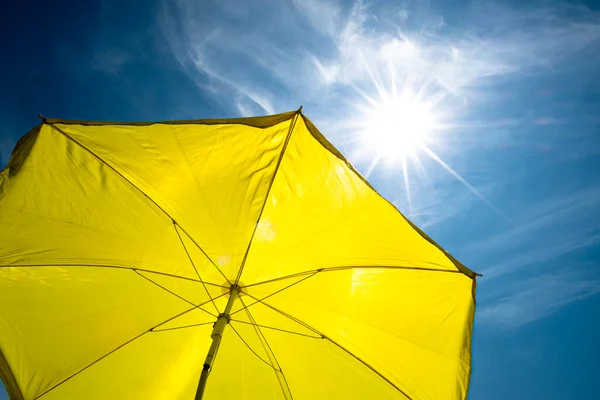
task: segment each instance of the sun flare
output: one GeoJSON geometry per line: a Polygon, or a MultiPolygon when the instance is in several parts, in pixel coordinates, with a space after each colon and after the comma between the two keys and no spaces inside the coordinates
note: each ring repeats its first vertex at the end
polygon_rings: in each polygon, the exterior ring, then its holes
{"type": "Polygon", "coordinates": [[[399,98],[392,98],[384,100],[365,113],[366,128],[361,133],[359,139],[363,151],[370,154],[379,160],[389,165],[393,165],[399,162],[403,163],[407,158],[415,156],[416,150],[423,146],[430,139],[435,122],[435,114],[429,106],[415,97],[405,94],[399,98]]]}
{"type": "Polygon", "coordinates": [[[356,132],[352,139],[355,145],[354,156],[360,161],[366,161],[368,165],[366,172],[367,178],[378,166],[383,166],[389,172],[401,170],[409,216],[412,208],[411,187],[412,182],[409,171],[409,165],[415,166],[420,178],[430,181],[420,159],[420,154],[434,161],[508,222],[514,224],[506,215],[437,154],[429,145],[436,144],[438,148],[444,140],[442,136],[453,125],[448,123],[452,113],[447,106],[442,109],[440,103],[444,96],[424,96],[423,89],[416,94],[408,88],[404,88],[400,93],[390,92],[383,88],[377,87],[381,98],[377,101],[362,91],[358,90],[368,104],[368,108],[360,107],[361,111],[357,116],[361,122],[356,124],[356,132]]]}

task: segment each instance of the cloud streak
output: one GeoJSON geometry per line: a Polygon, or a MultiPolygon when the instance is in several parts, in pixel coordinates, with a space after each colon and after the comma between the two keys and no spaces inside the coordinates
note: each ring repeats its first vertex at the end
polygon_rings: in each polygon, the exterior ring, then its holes
{"type": "Polygon", "coordinates": [[[481,271],[489,278],[497,277],[539,264],[571,252],[600,244],[600,230],[594,222],[600,217],[600,211],[597,206],[600,202],[600,187],[593,187],[568,195],[549,199],[543,202],[537,203],[520,218],[523,222],[519,226],[469,246],[467,250],[472,253],[489,254],[496,249],[501,249],[509,257],[500,257],[500,261],[485,268],[481,271]]]}
{"type": "Polygon", "coordinates": [[[274,98],[268,89],[258,84],[259,78],[251,75],[250,71],[268,67],[272,60],[267,59],[264,51],[252,51],[257,48],[256,43],[261,41],[253,33],[238,29],[238,24],[247,19],[248,10],[243,6],[226,2],[216,3],[211,7],[191,1],[182,1],[163,2],[158,12],[158,26],[170,52],[177,61],[181,68],[200,89],[225,107],[233,103],[239,115],[272,114],[279,110],[273,105],[274,98]],[[218,13],[220,19],[205,10],[213,9],[212,13],[218,13]],[[218,25],[213,20],[217,20],[226,22],[218,25]]]}
{"type": "Polygon", "coordinates": [[[524,281],[517,281],[505,289],[504,293],[499,294],[497,300],[481,308],[477,313],[478,321],[491,327],[505,329],[514,329],[556,313],[569,304],[575,302],[583,300],[600,292],[600,280],[588,271],[592,266],[587,265],[582,268],[574,268],[570,271],[546,274],[528,279],[524,281]]]}
{"type": "Polygon", "coordinates": [[[593,187],[565,196],[552,198],[538,204],[520,217],[526,221],[517,227],[470,246],[468,252],[480,255],[481,259],[500,259],[483,270],[486,288],[492,292],[481,299],[482,307],[478,315],[480,322],[493,327],[515,328],[551,315],[571,303],[583,300],[600,292],[600,282],[596,270],[597,262],[569,262],[564,256],[577,252],[583,252],[600,246],[600,229],[596,223],[600,214],[597,206],[600,202],[600,187],[593,187]]]}

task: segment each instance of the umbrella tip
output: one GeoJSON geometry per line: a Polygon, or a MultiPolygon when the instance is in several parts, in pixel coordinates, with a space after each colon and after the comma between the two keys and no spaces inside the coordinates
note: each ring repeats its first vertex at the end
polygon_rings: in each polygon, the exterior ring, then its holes
{"type": "Polygon", "coordinates": [[[39,112],[38,117],[41,119],[42,123],[47,123],[47,121],[46,117],[45,117],[40,113],[39,112]]]}
{"type": "Polygon", "coordinates": [[[303,113],[302,112],[303,106],[299,106],[301,107],[297,110],[298,115],[299,114],[303,113]]]}

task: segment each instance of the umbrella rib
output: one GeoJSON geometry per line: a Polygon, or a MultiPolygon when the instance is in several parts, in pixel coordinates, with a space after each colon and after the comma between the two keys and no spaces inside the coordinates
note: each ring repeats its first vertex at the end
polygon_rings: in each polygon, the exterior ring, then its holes
{"type": "Polygon", "coordinates": [[[212,260],[189,233],[176,221],[172,219],[173,224],[177,226],[192,242],[201,252],[218,271],[221,275],[227,282],[231,284],[231,282],[218,266],[212,260]]]}
{"type": "MultiPolygon", "coordinates": [[[[404,391],[369,364],[337,342],[306,323],[291,315],[267,303],[261,301],[261,303],[284,316],[301,325],[307,328],[320,335],[323,339],[327,340],[361,363],[372,371],[405,396],[409,400],[413,399],[404,391]]],[[[247,295],[249,296],[254,298],[252,295],[247,295]]]]}
{"type": "Polygon", "coordinates": [[[244,309],[248,317],[255,327],[256,331],[260,336],[263,347],[268,356],[272,355],[274,360],[278,367],[275,371],[275,373],[285,398],[289,397],[286,395],[289,394],[290,399],[293,399],[290,388],[280,363],[277,359],[274,352],[268,342],[250,311],[246,306],[242,298],[240,296],[240,301],[245,305],[244,309]],[[283,379],[283,384],[281,381],[278,376],[277,372],[280,372],[283,379]],[[269,349],[265,348],[265,343],[268,348],[269,349]],[[285,389],[283,385],[285,383],[285,389]]]}
{"type": "Polygon", "coordinates": [[[302,333],[292,331],[274,327],[260,324],[257,324],[245,321],[235,319],[231,319],[232,322],[254,325],[262,328],[274,330],[282,332],[296,335],[303,336],[310,338],[318,339],[322,339],[322,337],[320,336],[314,336],[302,333]]]}
{"type": "Polygon", "coordinates": [[[79,146],[93,156],[99,161],[113,171],[145,197],[170,219],[177,224],[180,228],[207,258],[210,262],[221,274],[228,281],[228,279],[208,255],[195,240],[169,213],[147,194],[114,167],[90,149],[55,125],[50,122],[46,122],[48,125],[71,141],[79,146]]]}
{"type": "Polygon", "coordinates": [[[230,324],[230,325],[232,329],[244,344],[253,354],[271,368],[272,368],[276,370],[278,369],[272,365],[267,361],[257,354],[255,350],[251,348],[251,346],[246,342],[238,331],[230,324]]]}
{"type": "Polygon", "coordinates": [[[250,297],[256,300],[267,307],[277,312],[291,320],[308,329],[312,331],[316,334],[320,336],[323,340],[326,336],[319,331],[307,324],[288,314],[276,308],[265,302],[261,301],[255,297],[249,294],[246,294],[250,297]]]}
{"type": "Polygon", "coordinates": [[[241,311],[246,309],[251,306],[277,294],[287,289],[308,279],[320,272],[318,269],[311,274],[297,281],[293,282],[293,283],[266,296],[248,305],[242,302],[245,305],[242,307],[229,315],[233,315],[241,311]]]}
{"type": "MultiPolygon", "coordinates": [[[[198,309],[207,313],[214,317],[211,313],[202,308],[202,306],[209,303],[209,300],[204,302],[197,305],[194,305],[194,307],[181,314],[177,315],[175,318],[176,318],[183,315],[196,309],[198,309]]],[[[176,329],[183,328],[196,325],[196,324],[194,324],[178,327],[163,329],[157,330],[156,328],[174,319],[174,318],[172,318],[156,326],[151,329],[152,332],[156,332],[176,329]]],[[[228,295],[228,293],[224,293],[220,295],[214,298],[214,299],[218,299],[228,295]]],[[[214,324],[214,320],[210,322],[206,324],[214,324]]],[[[202,325],[205,323],[199,323],[201,324],[197,324],[198,325],[202,325]]]]}
{"type": "Polygon", "coordinates": [[[212,322],[209,322],[194,324],[187,325],[176,327],[161,329],[153,329],[152,332],[161,332],[175,330],[188,328],[193,327],[201,326],[205,325],[214,324],[214,321],[210,321],[212,322]]]}
{"type": "MultiPolygon", "coordinates": [[[[57,267],[79,267],[102,268],[107,268],[139,271],[186,280],[196,282],[201,282],[195,279],[178,275],[134,267],[116,265],[98,264],[83,264],[79,263],[75,264],[61,263],[55,264],[17,264],[13,265],[11,264],[0,265],[0,268],[27,268],[50,267],[48,268],[57,267]]],[[[222,288],[226,288],[224,286],[209,282],[204,281],[205,284],[213,286],[222,288]]]]}
{"type": "Polygon", "coordinates": [[[268,200],[276,176],[283,159],[286,150],[298,118],[301,113],[302,107],[299,109],[290,121],[290,126],[287,134],[280,154],[268,187],[265,197],[250,239],[243,258],[237,275],[234,284],[238,284],[242,274],[257,229],[268,200]]]}
{"type": "Polygon", "coordinates": [[[409,400],[413,399],[404,391],[378,371],[373,367],[359,357],[357,356],[337,342],[328,337],[325,336],[324,339],[327,340],[333,344],[365,366],[393,387],[403,395],[409,400]]]}
{"type": "Polygon", "coordinates": [[[456,273],[463,273],[458,270],[450,270],[431,268],[412,267],[404,266],[339,266],[337,267],[329,267],[312,270],[309,270],[296,273],[259,282],[247,285],[244,287],[246,288],[274,282],[310,274],[314,274],[318,272],[325,272],[342,271],[350,269],[388,269],[409,270],[433,272],[456,273]]]}
{"type": "Polygon", "coordinates": [[[177,228],[178,224],[174,221],[173,220],[173,225],[182,246],[183,246],[184,250],[200,281],[212,303],[217,313],[219,313],[219,309],[218,308],[200,275],[198,270],[195,265],[189,253],[185,244],[182,239],[180,234],[177,228]]]}
{"type": "Polygon", "coordinates": [[[132,342],[146,334],[153,331],[156,327],[158,327],[200,307],[209,302],[204,302],[175,315],[167,319],[137,335],[123,343],[107,353],[106,353],[89,364],[69,376],[53,386],[46,390],[42,393],[34,398],[34,400],[38,399],[67,382],[73,378],[91,367],[132,342]]]}
{"type": "MultiPolygon", "coordinates": [[[[195,306],[195,304],[167,288],[147,277],[137,271],[134,270],[138,275],[157,286],[165,291],[187,303],[191,305],[195,306]]],[[[218,318],[218,316],[202,308],[198,308],[203,311],[204,311],[212,316],[216,318],[218,318]]],[[[214,303],[213,298],[209,296],[209,301],[214,303]]]]}

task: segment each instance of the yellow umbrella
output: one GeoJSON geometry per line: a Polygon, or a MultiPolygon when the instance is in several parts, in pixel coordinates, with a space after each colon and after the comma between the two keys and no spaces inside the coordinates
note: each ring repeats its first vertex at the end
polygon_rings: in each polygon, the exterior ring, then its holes
{"type": "Polygon", "coordinates": [[[153,123],[122,123],[45,120],[20,140],[0,178],[0,373],[11,399],[280,399],[465,399],[469,385],[476,274],[459,263],[380,196],[300,111],[264,117],[153,123]]]}

